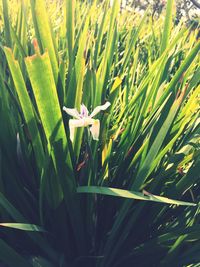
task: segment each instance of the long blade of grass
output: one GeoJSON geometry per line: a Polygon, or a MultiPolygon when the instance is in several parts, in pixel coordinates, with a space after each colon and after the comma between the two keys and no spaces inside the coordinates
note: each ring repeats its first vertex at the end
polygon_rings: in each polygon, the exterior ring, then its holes
{"type": "Polygon", "coordinates": [[[41,227],[33,224],[17,223],[0,223],[0,226],[5,227],[21,230],[26,231],[41,232],[45,232],[45,230],[41,227]]]}
{"type": "Polygon", "coordinates": [[[196,206],[196,204],[195,203],[187,202],[176,200],[171,199],[164,197],[151,194],[145,195],[142,193],[134,191],[130,191],[116,188],[103,187],[91,186],[81,186],[77,188],[77,192],[80,193],[92,193],[106,195],[119,197],[132,199],[141,200],[152,201],[156,202],[160,202],[164,204],[182,205],[185,206],[196,206]]]}
{"type": "Polygon", "coordinates": [[[164,28],[162,36],[161,47],[161,51],[160,49],[161,55],[163,52],[167,47],[169,43],[170,39],[170,33],[172,25],[172,14],[174,1],[172,0],[168,0],[167,3],[165,19],[164,28]]]}
{"type": "Polygon", "coordinates": [[[55,48],[51,29],[47,12],[45,2],[44,0],[31,0],[31,9],[35,28],[36,32],[37,40],[41,43],[43,50],[41,51],[45,51],[47,49],[49,56],[54,77],[55,82],[57,83],[58,75],[58,66],[57,57],[58,59],[57,51],[55,48]]]}
{"type": "Polygon", "coordinates": [[[10,49],[5,47],[4,49],[9,66],[15,86],[19,99],[23,112],[28,128],[30,132],[31,140],[35,154],[36,159],[40,171],[42,170],[44,161],[44,152],[40,136],[35,117],[34,112],[31,101],[29,97],[27,89],[20,69],[19,63],[15,60],[11,50],[10,49]]]}

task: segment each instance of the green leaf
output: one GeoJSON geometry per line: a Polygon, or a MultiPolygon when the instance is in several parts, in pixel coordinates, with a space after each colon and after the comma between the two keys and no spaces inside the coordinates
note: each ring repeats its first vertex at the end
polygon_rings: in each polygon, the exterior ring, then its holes
{"type": "Polygon", "coordinates": [[[42,170],[44,161],[44,152],[41,140],[39,131],[37,125],[35,116],[32,104],[22,75],[19,64],[14,58],[11,49],[5,47],[4,49],[8,63],[12,76],[14,83],[19,99],[28,128],[30,135],[31,140],[35,154],[36,159],[40,171],[42,170]]]}
{"type": "Polygon", "coordinates": [[[63,123],[61,111],[60,107],[55,83],[48,52],[46,52],[42,55],[36,54],[30,57],[25,58],[25,61],[27,69],[32,86],[37,105],[41,119],[44,131],[48,142],[52,143],[56,141],[62,140],[63,146],[64,148],[67,142],[63,123]]]}
{"type": "Polygon", "coordinates": [[[74,17],[75,7],[76,1],[74,0],[64,0],[66,1],[66,5],[65,7],[67,10],[66,14],[66,18],[67,40],[68,47],[69,65],[69,71],[71,71],[73,64],[73,57],[74,39],[74,17]]]}
{"type": "Polygon", "coordinates": [[[41,232],[45,232],[45,230],[41,227],[34,224],[17,223],[16,223],[0,223],[0,226],[5,227],[21,230],[26,231],[41,232]]]}
{"type": "Polygon", "coordinates": [[[182,92],[182,93],[174,102],[165,121],[163,123],[154,141],[149,150],[148,154],[147,154],[143,163],[139,170],[135,179],[132,186],[132,189],[138,190],[147,178],[150,173],[152,163],[156,157],[159,152],[165,138],[173,122],[181,103],[183,96],[184,96],[184,92],[182,92]]]}
{"type": "MultiPolygon", "coordinates": [[[[25,217],[6,199],[4,195],[0,192],[0,206],[4,208],[7,213],[16,221],[21,221],[25,222],[27,221],[25,217]]],[[[38,233],[27,232],[27,233],[30,237],[44,252],[46,254],[53,260],[55,260],[56,256],[55,252],[54,251],[42,236],[38,235],[40,234],[38,233]]],[[[1,258],[1,254],[0,252],[0,256],[1,258]]],[[[12,265],[11,267],[13,267],[12,265]]]]}
{"type": "Polygon", "coordinates": [[[196,206],[196,204],[195,203],[187,202],[176,200],[170,199],[166,197],[159,196],[151,194],[145,195],[139,192],[134,191],[130,191],[121,189],[104,187],[90,186],[79,186],[81,187],[77,187],[77,192],[80,193],[92,193],[105,195],[114,196],[125,198],[140,200],[152,201],[167,204],[179,205],[188,206],[196,206]]]}
{"type": "Polygon", "coordinates": [[[44,0],[31,0],[31,9],[35,28],[36,32],[37,39],[42,45],[43,49],[42,51],[48,50],[50,60],[55,82],[57,83],[58,75],[58,67],[57,56],[58,58],[56,47],[55,49],[52,31],[50,25],[46,7],[45,2],[44,0]]]}
{"type": "Polygon", "coordinates": [[[162,35],[161,48],[161,54],[162,54],[164,50],[165,50],[169,43],[170,39],[170,34],[172,26],[172,14],[174,1],[172,0],[168,0],[167,2],[166,13],[165,17],[164,30],[162,35]]]}
{"type": "Polygon", "coordinates": [[[10,31],[10,24],[9,20],[8,7],[8,1],[6,0],[4,0],[2,1],[3,5],[3,16],[4,22],[5,32],[4,30],[5,34],[6,44],[10,47],[12,47],[12,41],[10,31]]]}

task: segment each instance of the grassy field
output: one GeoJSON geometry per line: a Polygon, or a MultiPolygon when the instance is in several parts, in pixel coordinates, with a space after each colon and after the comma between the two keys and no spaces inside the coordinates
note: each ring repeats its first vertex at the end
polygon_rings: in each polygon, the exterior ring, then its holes
{"type": "Polygon", "coordinates": [[[86,1],[2,0],[0,6],[0,262],[8,267],[70,267],[74,266],[109,267],[200,266],[200,212],[199,208],[200,194],[200,42],[198,38],[199,30],[197,26],[187,26],[183,21],[175,25],[175,10],[174,1],[168,0],[162,14],[156,19],[151,17],[151,10],[147,9],[143,16],[135,11],[120,10],[119,1],[114,1],[111,8],[108,1],[86,3],[86,1]]]}

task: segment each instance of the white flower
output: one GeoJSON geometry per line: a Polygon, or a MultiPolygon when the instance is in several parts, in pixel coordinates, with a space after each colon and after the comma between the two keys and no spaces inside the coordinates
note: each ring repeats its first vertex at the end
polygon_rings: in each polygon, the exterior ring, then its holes
{"type": "Polygon", "coordinates": [[[98,106],[94,109],[90,115],[89,114],[87,107],[83,104],[81,105],[81,109],[80,113],[74,108],[69,108],[63,107],[63,110],[68,114],[74,117],[76,119],[71,119],[69,120],[70,138],[73,143],[74,137],[75,128],[80,127],[84,127],[91,126],[90,129],[92,136],[94,140],[98,140],[99,136],[100,126],[100,121],[96,119],[94,119],[92,118],[102,110],[106,110],[110,105],[110,102],[106,102],[104,105],[98,106]]]}

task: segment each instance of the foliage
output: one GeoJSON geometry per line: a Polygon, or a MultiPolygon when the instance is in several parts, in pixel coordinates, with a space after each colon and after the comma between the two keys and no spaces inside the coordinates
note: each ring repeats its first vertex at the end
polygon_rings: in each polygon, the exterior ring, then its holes
{"type": "MultiPolygon", "coordinates": [[[[176,9],[176,14],[175,19],[178,23],[182,17],[186,21],[188,23],[194,20],[199,20],[199,13],[200,5],[199,0],[177,0],[175,1],[176,9]]],[[[167,2],[166,0],[122,0],[122,8],[129,9],[129,10],[133,8],[140,12],[147,9],[147,7],[151,9],[152,11],[152,17],[159,17],[165,7],[167,2]]]]}
{"type": "Polygon", "coordinates": [[[1,27],[0,74],[0,232],[0,262],[12,267],[45,266],[98,266],[186,266],[200,263],[199,209],[200,127],[199,112],[200,78],[199,53],[200,43],[197,39],[198,31],[191,28],[187,29],[182,22],[174,26],[173,1],[168,0],[166,14],[153,21],[148,9],[141,19],[140,14],[121,11],[117,0],[111,8],[108,1],[88,3],[70,0],[63,1],[26,0],[17,2],[2,0],[1,16],[3,23],[1,27]],[[91,110],[107,101],[111,103],[109,109],[98,114],[101,124],[99,141],[94,141],[88,134],[87,129],[79,128],[75,133],[74,143],[71,143],[68,124],[69,116],[62,111],[63,106],[79,109],[82,102],[91,110]]]}

